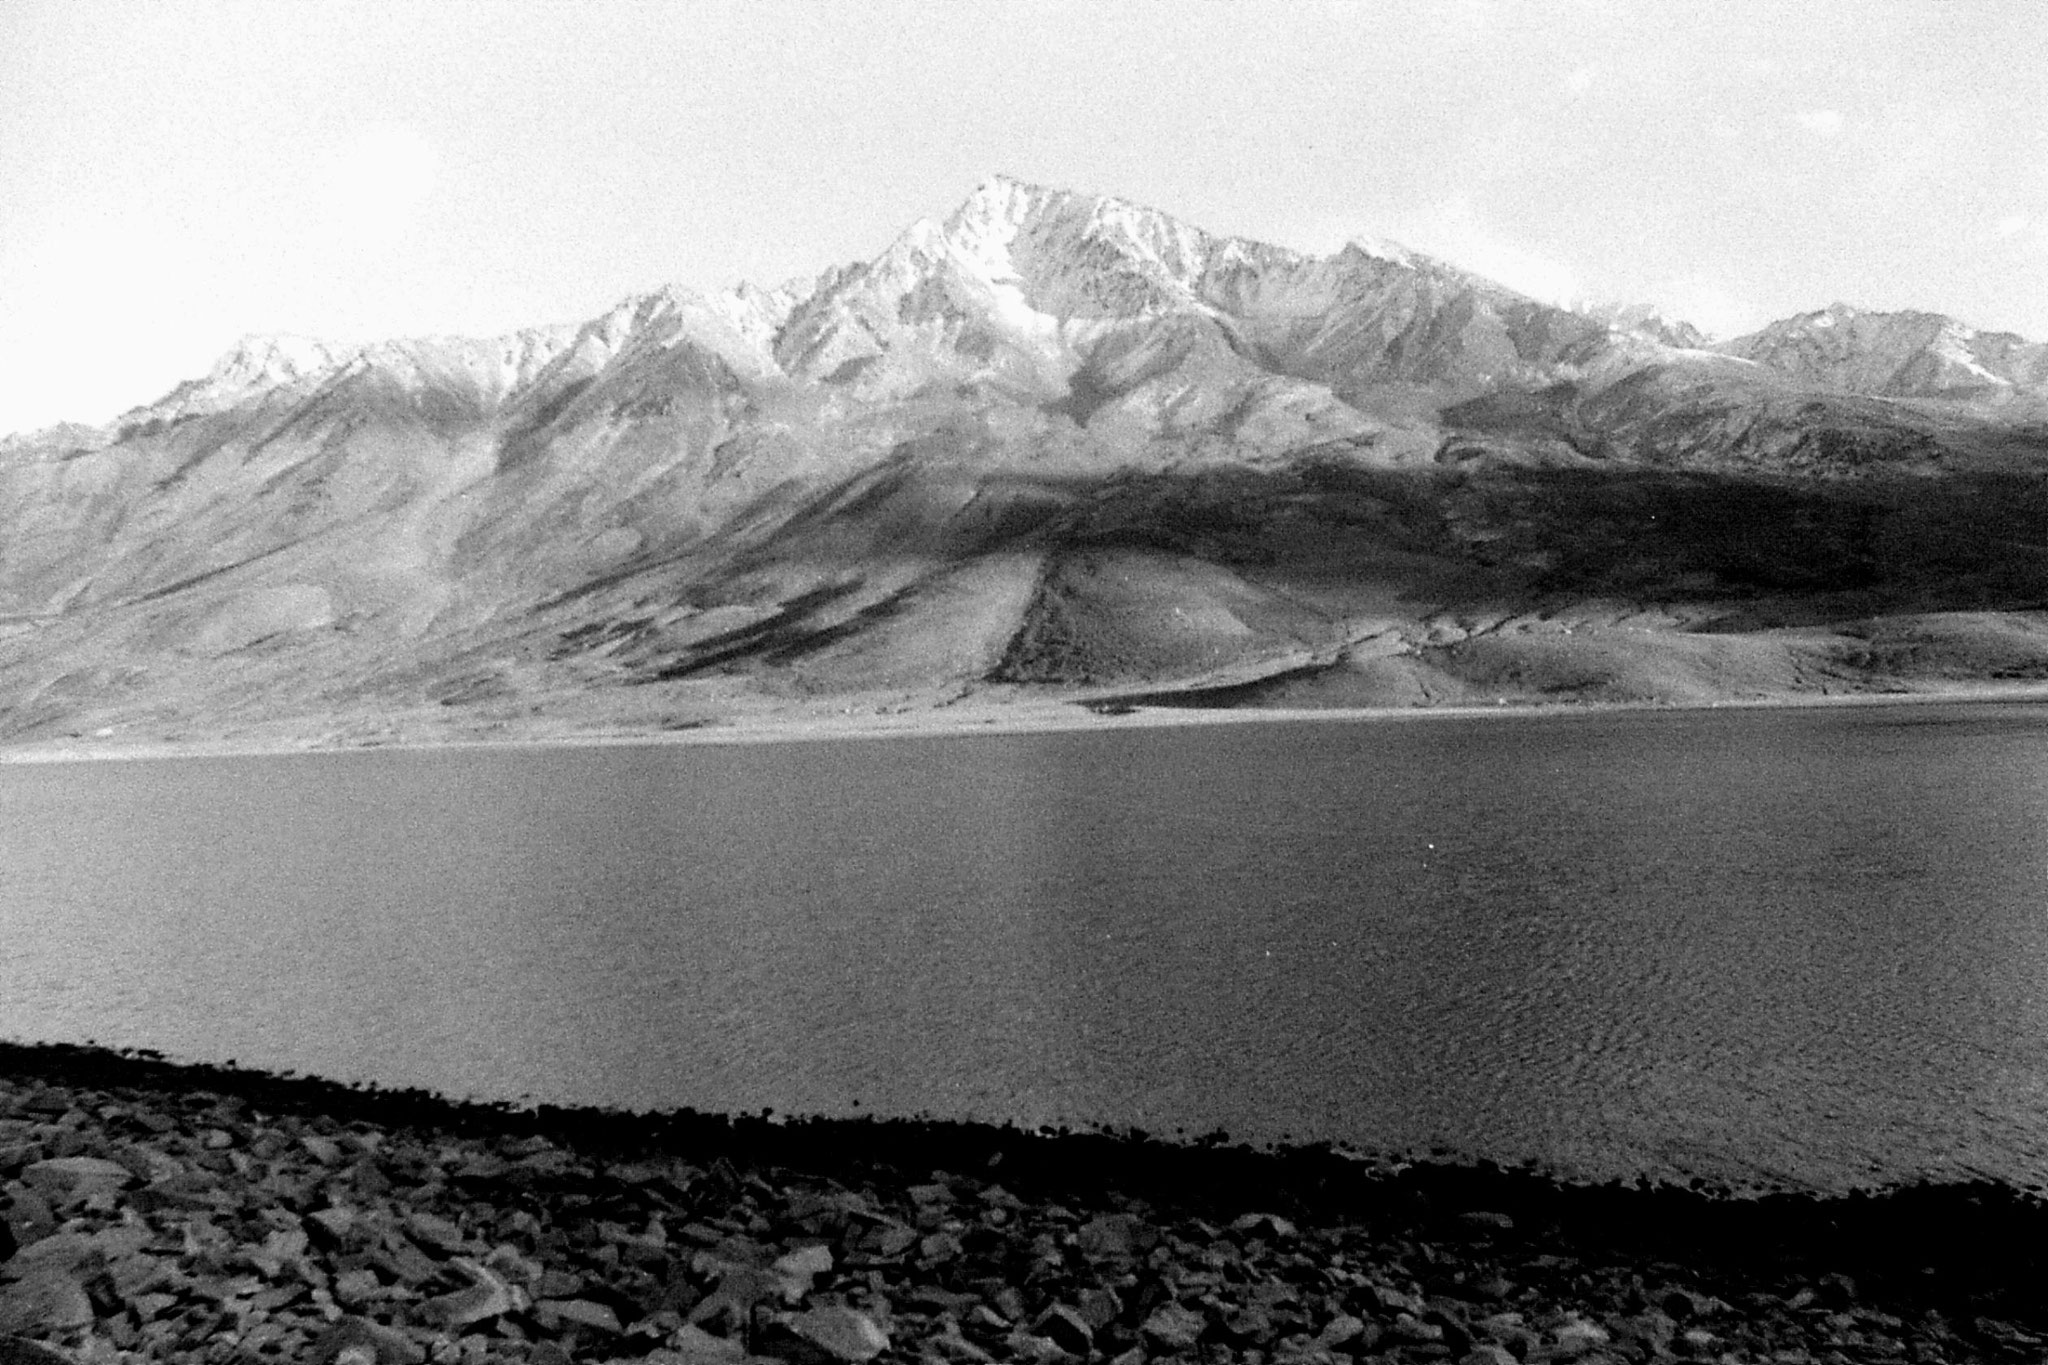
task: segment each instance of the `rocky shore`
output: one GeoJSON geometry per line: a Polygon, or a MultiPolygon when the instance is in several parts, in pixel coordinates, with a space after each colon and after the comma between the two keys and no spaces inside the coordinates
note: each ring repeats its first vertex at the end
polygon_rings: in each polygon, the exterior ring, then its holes
{"type": "Polygon", "coordinates": [[[609,1362],[1067,1362],[1613,1362],[2040,1361],[2048,1343],[2048,1209],[1996,1186],[1922,1188],[1838,1199],[1563,1185],[1532,1173],[1442,1164],[1383,1170],[1318,1149],[1263,1154],[1217,1144],[1167,1145],[1135,1135],[1033,1134],[980,1126],[513,1110],[76,1048],[0,1045],[0,1362],[308,1362],[341,1365],[609,1362]]]}

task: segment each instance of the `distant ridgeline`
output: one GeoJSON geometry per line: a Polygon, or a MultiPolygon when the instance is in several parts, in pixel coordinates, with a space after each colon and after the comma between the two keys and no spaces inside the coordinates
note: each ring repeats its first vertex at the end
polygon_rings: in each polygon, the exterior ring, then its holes
{"type": "Polygon", "coordinates": [[[1577,701],[1687,703],[2048,678],[2048,347],[1930,315],[1829,307],[1718,345],[1642,309],[1568,312],[1396,246],[1355,244],[1327,258],[1209,234],[1137,205],[993,178],[943,222],[918,222],[875,259],[772,290],[654,291],[584,323],[483,340],[421,339],[347,348],[294,338],[249,339],[201,377],[102,430],[67,425],[0,444],[0,739],[496,735],[707,724],[740,710],[842,712],[1048,696],[1098,702],[1126,695],[1305,706],[1577,701]]]}

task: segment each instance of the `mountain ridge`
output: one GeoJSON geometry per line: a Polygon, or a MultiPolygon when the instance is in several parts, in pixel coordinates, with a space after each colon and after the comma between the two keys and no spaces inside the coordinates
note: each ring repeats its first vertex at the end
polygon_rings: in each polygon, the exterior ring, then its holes
{"type": "MultiPolygon", "coordinates": [[[[1788,377],[1846,392],[1893,397],[1944,396],[1958,390],[2048,391],[2048,346],[2007,333],[1981,331],[1948,316],[1915,310],[1876,311],[1835,303],[1720,342],[1651,305],[1615,303],[1552,307],[1456,266],[1390,242],[1354,240],[1327,257],[1206,231],[1128,199],[1060,190],[999,173],[987,179],[943,220],[919,220],[875,257],[767,290],[745,282],[710,295],[676,283],[629,295],[585,322],[526,327],[482,337],[435,334],[348,345],[291,334],[250,334],[222,354],[210,371],[115,419],[109,431],[136,420],[169,419],[360,362],[396,369],[440,359],[480,367],[492,357],[513,381],[496,386],[506,392],[531,382],[535,352],[544,364],[568,346],[610,335],[601,360],[619,343],[618,319],[637,316],[643,326],[650,310],[693,311],[700,326],[722,318],[745,344],[717,347],[728,361],[769,359],[789,377],[818,378],[878,354],[833,349],[828,338],[799,347],[783,334],[844,296],[848,284],[868,283],[909,267],[917,282],[943,259],[970,260],[987,268],[991,284],[1019,281],[1006,248],[1021,235],[1062,235],[1095,253],[1095,267],[1037,287],[1067,306],[1057,313],[1031,309],[1039,321],[1085,317],[1087,305],[1117,310],[1220,314],[1211,277],[1239,264],[1298,272],[1357,260],[1407,271],[1522,307],[1578,317],[1618,335],[1681,350],[1703,350],[1754,361],[1788,377]],[[1816,334],[1853,332],[1862,340],[1816,353],[1816,334]]],[[[94,430],[88,424],[62,423],[65,431],[94,430]]],[[[5,438],[20,444],[37,432],[5,438]]]]}
{"type": "Polygon", "coordinates": [[[340,742],[409,725],[431,734],[654,727],[768,713],[1159,694],[1382,705],[1561,700],[1697,701],[2048,675],[2047,427],[2034,404],[2048,349],[1928,315],[1822,310],[1713,346],[1648,310],[1594,317],[1546,304],[1417,252],[1354,243],[1323,257],[1205,231],[1145,206],[993,176],[944,218],[915,222],[872,258],[773,289],[650,289],[583,321],[483,338],[413,338],[346,347],[300,338],[244,338],[206,374],[100,428],[0,442],[0,734],[22,742],[75,732],[232,734],[266,726],[340,742]]]}
{"type": "Polygon", "coordinates": [[[2048,344],[2029,342],[2013,333],[1983,332],[1945,315],[1915,310],[1876,312],[1839,303],[1774,322],[1756,332],[1724,342],[1716,349],[1761,362],[1791,378],[1852,392],[1897,397],[2000,399],[2048,394],[2048,344]]]}

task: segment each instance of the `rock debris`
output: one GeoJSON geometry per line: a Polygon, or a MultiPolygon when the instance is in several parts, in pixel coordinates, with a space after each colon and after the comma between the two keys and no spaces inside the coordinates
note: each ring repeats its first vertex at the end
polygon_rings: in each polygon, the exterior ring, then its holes
{"type": "MultiPolygon", "coordinates": [[[[1455,1206],[1486,1182],[1397,1178],[1325,1204],[1307,1186],[1245,1181],[1229,1156],[1189,1153],[1162,1179],[1139,1178],[1139,1163],[1061,1167],[1061,1156],[1119,1150],[1109,1139],[1051,1144],[1040,1162],[956,1142],[951,1166],[930,1164],[945,1142],[832,1146],[855,1125],[733,1127],[725,1141],[620,1140],[574,1123],[423,1101],[393,1108],[321,1082],[274,1082],[253,1101],[215,1074],[109,1061],[88,1085],[50,1075],[0,1070],[0,1365],[145,1361],[342,1365],[621,1362],[681,1365],[1031,1362],[1538,1365],[1710,1361],[1801,1365],[2042,1359],[2038,1261],[2018,1262],[2013,1293],[1928,1266],[1902,1278],[1892,1267],[1937,1251],[1903,1246],[1863,1275],[1822,1267],[1846,1242],[1759,1245],[1675,1260],[1668,1241],[1574,1231],[1571,1191],[1521,1197],[1522,1208],[1455,1206]]],[[[1837,1226],[1857,1210],[1806,1201],[1837,1226]]]]}

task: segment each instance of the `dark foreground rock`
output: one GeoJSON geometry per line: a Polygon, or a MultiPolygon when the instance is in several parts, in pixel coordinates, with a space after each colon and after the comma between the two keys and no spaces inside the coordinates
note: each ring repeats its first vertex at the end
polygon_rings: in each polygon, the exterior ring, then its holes
{"type": "Polygon", "coordinates": [[[1572,1187],[1490,1167],[1415,1167],[1390,1173],[1319,1150],[1271,1154],[1081,1134],[1031,1135],[992,1127],[515,1111],[75,1049],[0,1046],[0,1365],[129,1360],[393,1365],[647,1361],[669,1364],[1031,1361],[1451,1362],[1455,1365],[1642,1362],[2040,1361],[2048,1343],[2048,1215],[2037,1202],[1991,1186],[1896,1191],[1880,1197],[1732,1199],[1694,1190],[1572,1187]]]}

